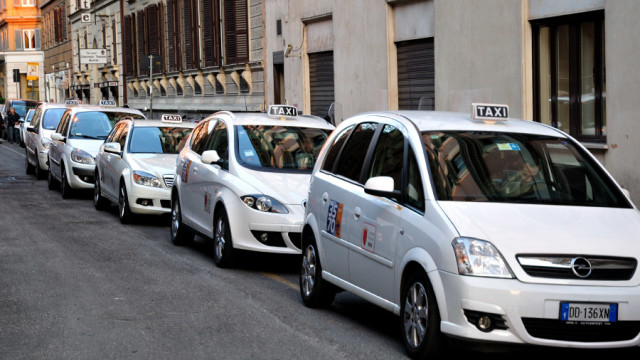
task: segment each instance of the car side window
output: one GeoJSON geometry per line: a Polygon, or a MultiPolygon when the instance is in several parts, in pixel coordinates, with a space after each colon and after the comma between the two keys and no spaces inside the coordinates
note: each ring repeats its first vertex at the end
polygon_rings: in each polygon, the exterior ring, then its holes
{"type": "Polygon", "coordinates": [[[116,141],[119,143],[120,143],[121,149],[124,153],[127,137],[130,129],[130,125],[128,122],[123,124],[123,128],[121,133],[119,137],[116,141]]]}
{"type": "Polygon", "coordinates": [[[229,150],[229,145],[227,128],[225,123],[220,120],[212,132],[207,143],[206,150],[216,150],[220,158],[224,161],[222,167],[223,169],[228,170],[229,150]]]}
{"type": "Polygon", "coordinates": [[[70,114],[71,113],[67,111],[63,116],[56,130],[56,132],[61,134],[64,136],[66,136],[69,124],[70,114]]]}
{"type": "Polygon", "coordinates": [[[209,126],[209,121],[205,121],[200,124],[193,130],[193,134],[191,138],[190,145],[191,150],[201,155],[204,150],[204,142],[207,138],[209,126]]]}
{"type": "Polygon", "coordinates": [[[354,127],[355,126],[350,126],[337,136],[333,142],[329,147],[327,154],[325,157],[324,163],[322,169],[327,171],[332,172],[337,158],[346,140],[350,134],[354,127]]]}
{"type": "Polygon", "coordinates": [[[358,125],[350,135],[341,153],[336,165],[334,173],[355,181],[359,183],[363,165],[370,145],[378,125],[377,123],[366,122],[358,125]]]}
{"type": "Polygon", "coordinates": [[[42,113],[42,109],[40,108],[38,108],[35,113],[32,120],[31,124],[36,132],[38,131],[38,129],[41,119],[42,113]]]}
{"type": "Polygon", "coordinates": [[[364,179],[365,181],[369,178],[379,176],[387,176],[394,179],[394,190],[401,190],[402,186],[402,173],[403,167],[405,142],[403,133],[395,126],[388,124],[384,127],[378,139],[372,158],[368,176],[364,179]]]}
{"type": "Polygon", "coordinates": [[[425,211],[424,191],[422,179],[421,180],[420,168],[415,156],[413,149],[409,146],[407,177],[408,177],[406,195],[406,201],[407,205],[421,211],[425,211]]]}
{"type": "Polygon", "coordinates": [[[116,124],[116,125],[112,130],[105,141],[106,143],[110,142],[114,142],[114,140],[113,140],[121,130],[122,126],[122,124],[116,124]]]}

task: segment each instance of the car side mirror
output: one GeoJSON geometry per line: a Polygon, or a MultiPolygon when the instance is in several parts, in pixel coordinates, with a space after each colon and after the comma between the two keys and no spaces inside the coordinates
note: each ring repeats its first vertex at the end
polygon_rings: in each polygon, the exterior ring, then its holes
{"type": "Polygon", "coordinates": [[[365,193],[376,196],[387,197],[389,198],[400,199],[401,195],[400,191],[394,189],[394,178],[387,176],[379,176],[373,177],[367,180],[364,187],[365,193]]]}
{"type": "Polygon", "coordinates": [[[220,167],[223,163],[223,159],[221,159],[216,150],[209,150],[202,153],[201,160],[204,164],[209,164],[220,165],[220,167]]]}
{"type": "Polygon", "coordinates": [[[55,141],[60,141],[64,142],[65,141],[65,137],[61,134],[56,132],[51,134],[51,139],[55,141]]]}
{"type": "Polygon", "coordinates": [[[104,151],[110,153],[121,155],[122,151],[120,143],[114,142],[109,142],[104,145],[104,151]]]}
{"type": "Polygon", "coordinates": [[[29,132],[33,133],[37,133],[34,127],[32,126],[27,126],[26,131],[29,132]]]}

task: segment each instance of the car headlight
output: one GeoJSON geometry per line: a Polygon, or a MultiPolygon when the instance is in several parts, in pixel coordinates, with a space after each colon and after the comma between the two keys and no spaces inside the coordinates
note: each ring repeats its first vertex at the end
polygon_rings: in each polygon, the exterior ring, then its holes
{"type": "Polygon", "coordinates": [[[288,212],[287,208],[282,204],[276,200],[268,196],[264,195],[247,195],[241,197],[241,198],[245,205],[246,205],[253,209],[263,212],[269,212],[283,214],[287,214],[288,212]]]}
{"type": "Polygon", "coordinates": [[[456,257],[459,274],[477,276],[507,278],[514,278],[506,262],[494,245],[487,241],[469,238],[455,238],[452,243],[456,257]]]}
{"type": "Polygon", "coordinates": [[[140,185],[152,187],[156,187],[161,188],[162,186],[161,182],[159,178],[149,173],[142,171],[137,170],[133,172],[133,178],[134,182],[140,185]]]}
{"type": "Polygon", "coordinates": [[[83,150],[76,148],[72,150],[71,155],[71,159],[72,161],[80,164],[84,164],[91,165],[95,164],[95,160],[93,156],[87,152],[83,150]]]}

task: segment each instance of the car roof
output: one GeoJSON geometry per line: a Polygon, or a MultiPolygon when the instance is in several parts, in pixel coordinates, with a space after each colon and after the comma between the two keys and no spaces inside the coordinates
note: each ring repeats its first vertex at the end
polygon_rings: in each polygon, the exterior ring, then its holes
{"type": "Polygon", "coordinates": [[[42,103],[37,107],[45,109],[52,108],[65,108],[67,107],[63,104],[59,103],[42,103]]]}
{"type": "Polygon", "coordinates": [[[450,112],[442,111],[410,110],[400,110],[398,111],[392,111],[370,112],[359,114],[351,118],[358,122],[361,117],[380,116],[392,118],[403,123],[412,123],[420,132],[427,131],[471,131],[502,132],[536,134],[558,137],[565,137],[566,135],[560,131],[550,126],[536,122],[510,118],[504,121],[497,121],[493,123],[472,119],[471,113],[450,112]]]}
{"type": "Polygon", "coordinates": [[[143,119],[134,119],[134,127],[174,127],[189,128],[193,128],[198,124],[190,122],[168,122],[159,120],[143,119]]]}
{"type": "Polygon", "coordinates": [[[322,129],[333,130],[335,127],[325,120],[319,117],[311,115],[299,115],[294,118],[276,118],[268,116],[267,113],[258,113],[246,112],[234,113],[226,111],[222,111],[213,114],[204,120],[215,118],[223,118],[231,125],[260,125],[281,126],[304,127],[320,128],[322,129]]]}
{"type": "Polygon", "coordinates": [[[117,107],[110,107],[91,105],[83,105],[79,105],[67,106],[72,109],[74,110],[72,111],[79,112],[97,111],[102,112],[115,112],[135,114],[145,116],[142,112],[136,109],[131,108],[117,107]]]}

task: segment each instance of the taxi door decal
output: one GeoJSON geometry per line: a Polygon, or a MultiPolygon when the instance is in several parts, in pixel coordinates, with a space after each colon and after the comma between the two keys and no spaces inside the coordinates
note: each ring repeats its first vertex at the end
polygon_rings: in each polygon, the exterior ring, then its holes
{"type": "Polygon", "coordinates": [[[362,244],[363,249],[373,253],[375,249],[376,230],[376,226],[372,224],[365,222],[363,225],[362,244]]]}
{"type": "Polygon", "coordinates": [[[326,228],[328,233],[336,237],[340,237],[341,227],[341,221],[343,209],[343,204],[340,203],[333,200],[331,200],[329,204],[327,218],[327,223],[326,228]]]}
{"type": "Polygon", "coordinates": [[[188,174],[191,163],[191,160],[186,160],[188,161],[184,161],[181,172],[181,179],[184,183],[188,183],[188,174]]]}

